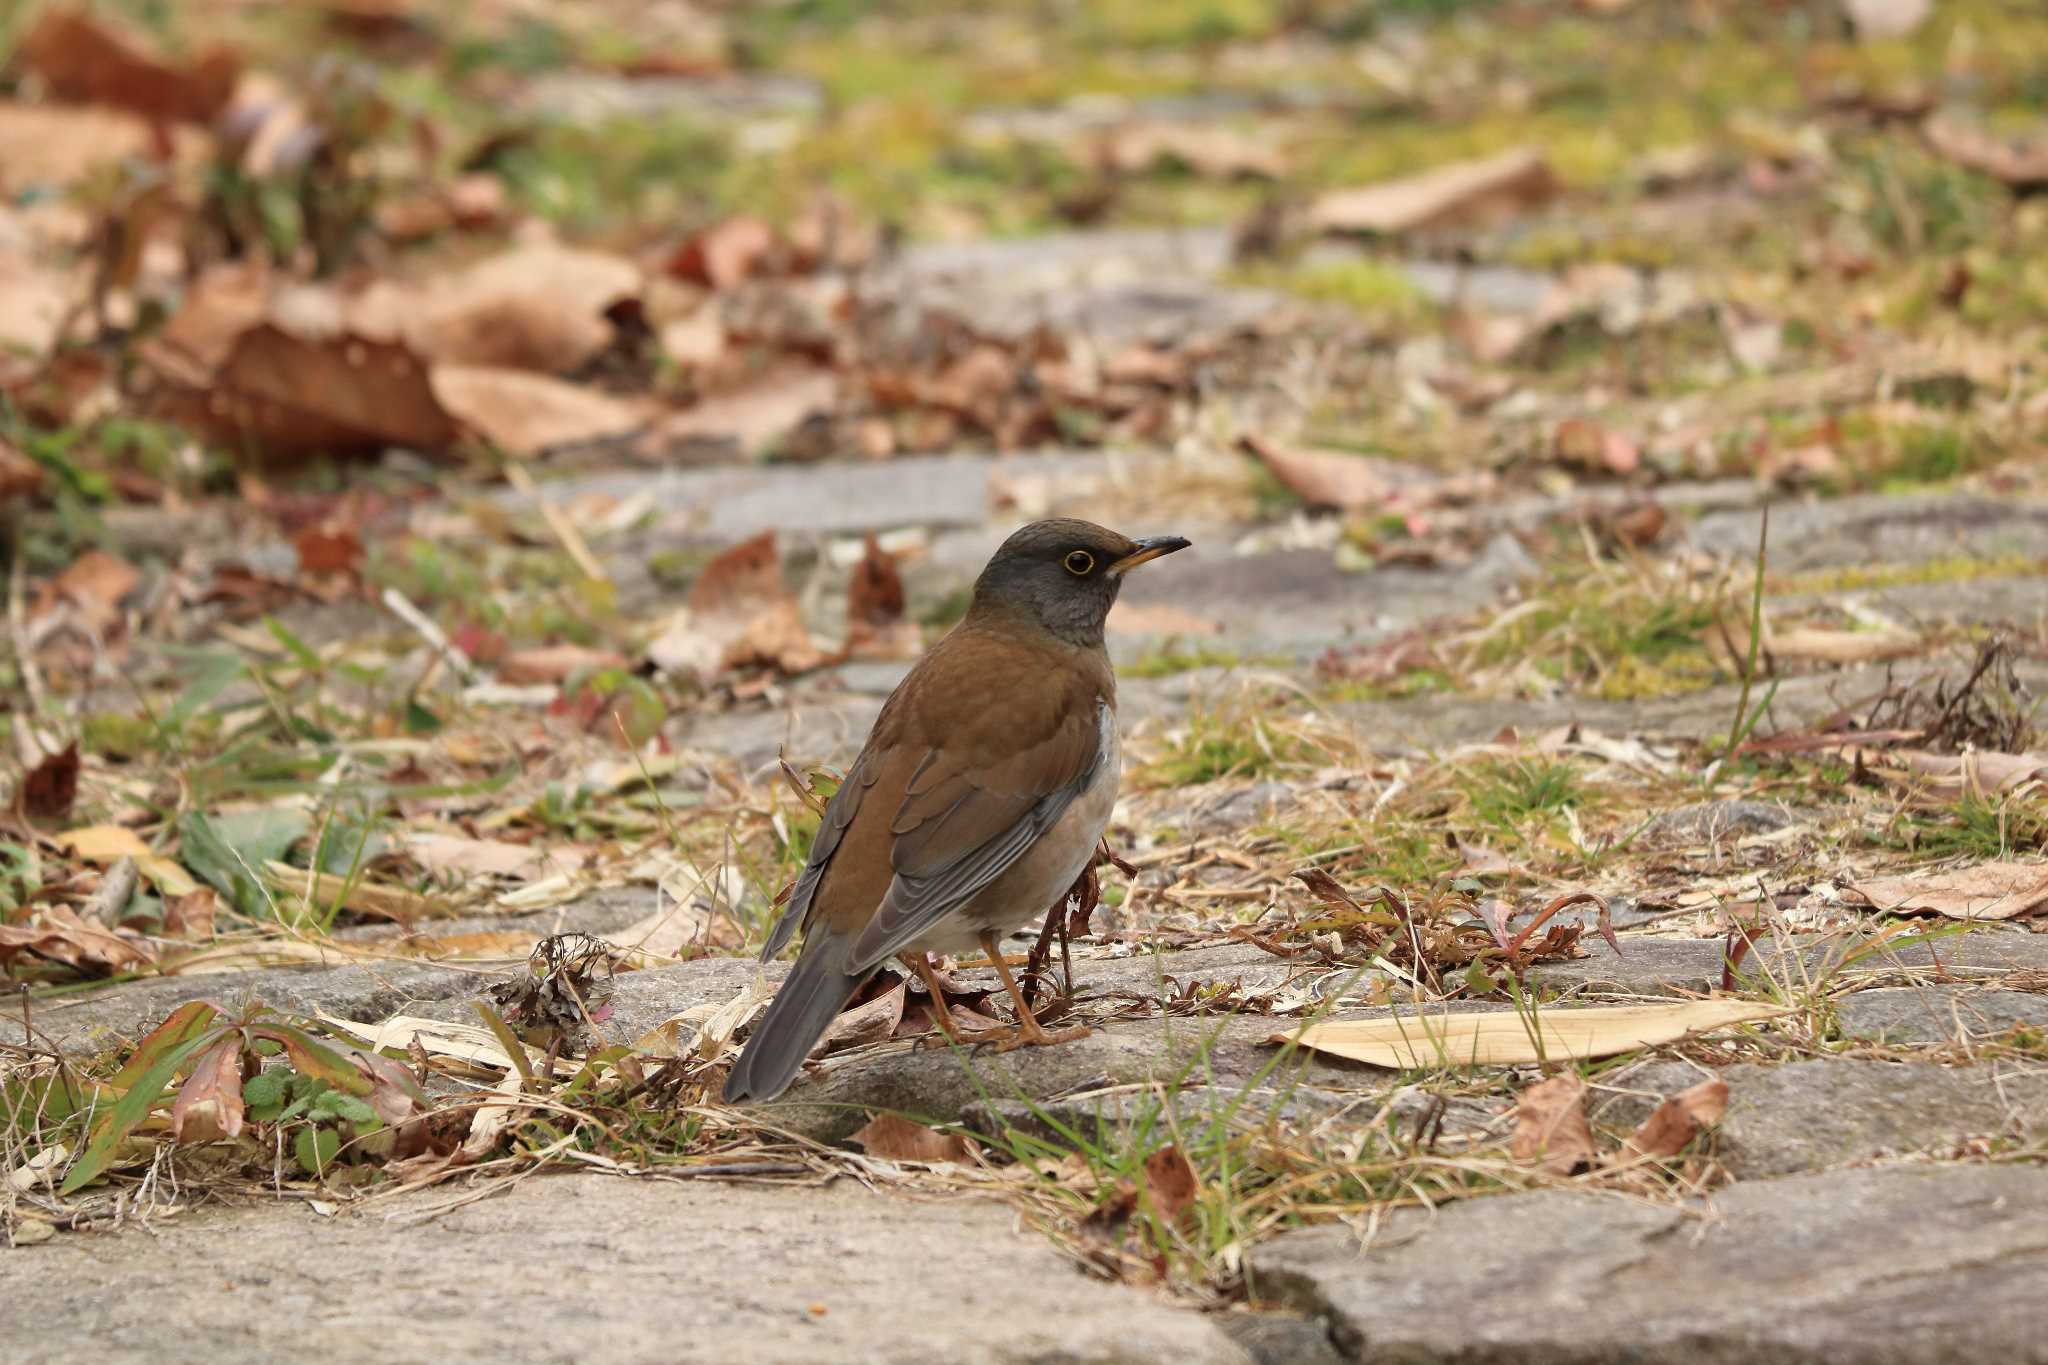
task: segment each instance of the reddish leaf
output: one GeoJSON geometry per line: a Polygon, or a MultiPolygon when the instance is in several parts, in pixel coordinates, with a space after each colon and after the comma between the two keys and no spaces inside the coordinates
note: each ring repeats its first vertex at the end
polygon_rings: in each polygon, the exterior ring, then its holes
{"type": "Polygon", "coordinates": [[[1178,1223],[1201,1195],[1201,1180],[1186,1156],[1177,1145],[1169,1145],[1147,1156],[1143,1168],[1145,1194],[1153,1213],[1161,1222],[1169,1225],[1178,1223]]]}
{"type": "Polygon", "coordinates": [[[883,1113],[876,1115],[851,1137],[869,1154],[885,1160],[936,1163],[966,1161],[973,1149],[968,1139],[956,1134],[944,1134],[896,1115],[883,1113]]]}
{"type": "Polygon", "coordinates": [[[47,756],[23,777],[18,797],[21,810],[32,818],[53,820],[65,818],[71,811],[76,797],[80,764],[78,747],[75,741],[60,752],[47,756]]]}
{"type": "Polygon", "coordinates": [[[208,123],[228,105],[241,66],[233,52],[221,47],[210,48],[182,67],[152,53],[142,38],[112,28],[98,18],[75,9],[47,9],[20,43],[16,56],[26,68],[37,73],[55,96],[75,102],[124,108],[153,119],[208,123]]]}
{"type": "Polygon", "coordinates": [[[737,215],[687,238],[669,262],[669,273],[710,288],[724,290],[766,270],[779,246],[773,229],[760,219],[737,215]]]}
{"type": "Polygon", "coordinates": [[[173,1141],[180,1143],[198,1143],[239,1136],[244,1120],[242,1048],[242,1034],[232,1030],[201,1056],[172,1104],[171,1117],[173,1141]]]}
{"type": "Polygon", "coordinates": [[[294,540],[302,572],[317,574],[356,574],[364,561],[364,548],[354,528],[336,524],[311,527],[302,530],[294,540]]]}
{"type": "Polygon", "coordinates": [[[1659,1160],[1677,1156],[1696,1138],[1701,1130],[1719,1122],[1726,1110],[1729,1094],[1729,1086],[1720,1079],[1709,1079],[1666,1099],[1643,1122],[1625,1142],[1623,1152],[1624,1157],[1659,1160]]]}

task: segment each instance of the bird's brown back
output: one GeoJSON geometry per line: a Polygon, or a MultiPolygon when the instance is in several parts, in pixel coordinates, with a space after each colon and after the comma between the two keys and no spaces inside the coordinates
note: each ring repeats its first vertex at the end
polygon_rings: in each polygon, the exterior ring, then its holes
{"type": "Polygon", "coordinates": [[[1102,651],[1076,647],[1041,633],[995,629],[971,617],[921,659],[884,708],[848,781],[871,780],[818,885],[808,925],[856,936],[867,926],[899,870],[924,875],[1001,834],[1036,800],[1079,778],[1093,762],[1100,743],[1100,707],[1114,700],[1114,676],[1102,651]]]}

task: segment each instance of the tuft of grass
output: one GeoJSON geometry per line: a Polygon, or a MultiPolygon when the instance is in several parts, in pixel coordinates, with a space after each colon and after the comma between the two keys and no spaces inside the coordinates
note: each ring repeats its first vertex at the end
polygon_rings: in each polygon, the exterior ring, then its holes
{"type": "Polygon", "coordinates": [[[2020,796],[1985,797],[1974,793],[1965,795],[1953,807],[1921,815],[1903,816],[1891,832],[1891,845],[1932,860],[1961,859],[1991,861],[2048,849],[2048,812],[2039,801],[2020,796]]]}
{"type": "Polygon", "coordinates": [[[1560,566],[1526,591],[1523,602],[1500,612],[1478,632],[1470,651],[1470,663],[1480,668],[1533,670],[1540,677],[1611,700],[1627,700],[1699,689],[1720,680],[1720,671],[1707,647],[1707,634],[1722,617],[1728,590],[1724,579],[1704,579],[1677,566],[1638,563],[1560,566]]]}
{"type": "Polygon", "coordinates": [[[1460,783],[1476,818],[1488,824],[1512,829],[1531,817],[1553,815],[1584,804],[1588,795],[1577,770],[1571,764],[1536,758],[1486,763],[1462,776],[1460,783]]]}

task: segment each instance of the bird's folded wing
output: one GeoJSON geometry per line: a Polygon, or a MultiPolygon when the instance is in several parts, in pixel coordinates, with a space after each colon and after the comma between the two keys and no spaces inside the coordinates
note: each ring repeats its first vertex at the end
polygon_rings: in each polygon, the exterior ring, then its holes
{"type": "Polygon", "coordinates": [[[787,905],[772,931],[760,956],[767,963],[783,950],[798,927],[807,921],[820,882],[838,847],[861,808],[862,800],[881,774],[882,764],[876,751],[870,748],[860,755],[825,810],[806,865],[795,884],[787,905]]]}
{"type": "Polygon", "coordinates": [[[854,971],[870,967],[914,941],[1000,876],[1058,821],[1076,797],[1092,783],[1106,758],[1114,713],[1099,697],[1090,704],[1062,706],[1036,723],[966,726],[957,745],[926,749],[905,788],[890,827],[892,879],[878,909],[858,935],[850,957],[854,971]]]}

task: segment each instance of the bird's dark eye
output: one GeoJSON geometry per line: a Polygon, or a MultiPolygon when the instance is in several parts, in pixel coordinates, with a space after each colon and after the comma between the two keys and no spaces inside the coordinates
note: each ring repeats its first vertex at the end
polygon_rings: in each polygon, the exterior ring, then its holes
{"type": "Polygon", "coordinates": [[[1069,553],[1064,560],[1064,565],[1069,572],[1077,576],[1083,576],[1091,572],[1095,564],[1095,559],[1088,551],[1076,550],[1069,553]]]}

